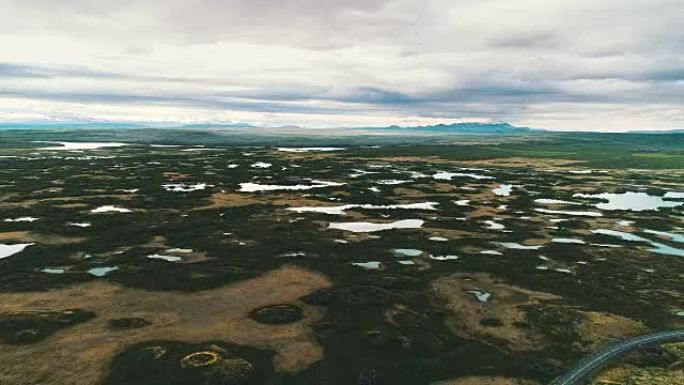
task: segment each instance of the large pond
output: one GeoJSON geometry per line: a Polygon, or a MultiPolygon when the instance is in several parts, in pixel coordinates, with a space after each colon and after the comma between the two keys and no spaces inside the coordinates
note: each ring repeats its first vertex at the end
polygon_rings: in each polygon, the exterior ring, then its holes
{"type": "Polygon", "coordinates": [[[419,228],[423,226],[424,222],[423,220],[415,219],[408,219],[385,223],[363,222],[350,222],[330,223],[328,228],[333,229],[344,230],[354,232],[374,232],[395,229],[408,229],[419,228]]]}
{"type": "Polygon", "coordinates": [[[22,251],[27,247],[33,245],[33,243],[11,244],[0,244],[0,259],[6,258],[22,251]]]}
{"type": "Polygon", "coordinates": [[[677,256],[684,257],[684,250],[673,247],[630,233],[607,229],[599,229],[597,230],[591,230],[592,233],[607,235],[619,238],[626,241],[637,242],[642,242],[649,243],[652,247],[648,249],[649,251],[660,254],[677,256]]]}
{"type": "Polygon", "coordinates": [[[600,199],[608,202],[595,203],[596,207],[603,210],[625,210],[636,211],[657,210],[661,208],[668,208],[680,206],[684,204],[684,202],[680,202],[667,200],[662,197],[652,195],[642,192],[626,192],[624,193],[581,194],[574,194],[574,197],[594,199],[600,199]]]}

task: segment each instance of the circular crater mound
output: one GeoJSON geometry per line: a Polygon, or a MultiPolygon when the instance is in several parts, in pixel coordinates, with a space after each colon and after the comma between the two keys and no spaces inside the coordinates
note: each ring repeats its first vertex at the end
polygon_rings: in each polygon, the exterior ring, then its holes
{"type": "Polygon", "coordinates": [[[134,345],[118,355],[111,362],[108,375],[104,384],[109,385],[186,385],[190,384],[205,385],[262,385],[272,382],[274,374],[269,354],[252,348],[217,342],[194,344],[171,341],[152,341],[134,345]]]}
{"type": "Polygon", "coordinates": [[[109,321],[109,327],[113,329],[120,330],[141,328],[152,324],[148,321],[142,318],[132,317],[123,318],[113,319],[109,321]]]}
{"type": "Polygon", "coordinates": [[[9,342],[16,344],[26,344],[36,342],[44,338],[44,333],[37,329],[29,328],[30,329],[25,329],[17,331],[16,333],[9,338],[9,342]]]}
{"type": "Polygon", "coordinates": [[[215,345],[211,345],[205,350],[195,351],[188,354],[181,358],[179,362],[182,369],[188,374],[202,379],[202,384],[220,385],[229,384],[239,385],[248,383],[254,372],[254,368],[251,363],[227,350],[215,345]]]}
{"type": "Polygon", "coordinates": [[[217,363],[221,358],[219,353],[211,351],[200,351],[191,353],[182,358],[180,362],[183,368],[194,367],[199,367],[211,365],[217,363]]]}
{"type": "Polygon", "coordinates": [[[60,311],[32,311],[13,313],[0,313],[0,342],[11,344],[28,344],[40,341],[48,337],[52,334],[62,329],[72,327],[80,323],[88,321],[95,317],[94,313],[78,309],[68,309],[60,311]]]}
{"type": "Polygon", "coordinates": [[[391,294],[388,290],[372,285],[355,285],[342,290],[340,294],[341,299],[345,304],[360,306],[366,306],[381,305],[387,303],[390,299],[391,294]]]}
{"type": "Polygon", "coordinates": [[[145,358],[158,359],[165,355],[167,353],[167,349],[165,347],[157,345],[146,346],[141,352],[140,355],[145,358]]]}
{"type": "Polygon", "coordinates": [[[390,324],[396,327],[405,328],[422,328],[427,320],[425,315],[409,308],[402,306],[398,306],[396,307],[385,311],[385,320],[390,324]]]}
{"type": "Polygon", "coordinates": [[[265,324],[277,325],[294,323],[302,319],[302,309],[294,305],[286,304],[277,304],[275,305],[270,305],[252,310],[250,313],[250,317],[256,321],[265,324]]]}

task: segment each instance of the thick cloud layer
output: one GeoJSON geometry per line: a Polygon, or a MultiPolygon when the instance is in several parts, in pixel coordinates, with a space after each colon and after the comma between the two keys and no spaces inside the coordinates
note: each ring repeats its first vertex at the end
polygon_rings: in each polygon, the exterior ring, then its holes
{"type": "Polygon", "coordinates": [[[495,120],[530,126],[563,129],[608,130],[682,128],[684,124],[684,8],[680,0],[480,0],[277,0],[167,0],[161,1],[104,0],[4,0],[0,4],[0,120],[66,119],[71,120],[200,121],[246,121],[268,125],[351,126],[385,124],[424,124],[465,120],[495,120]]]}

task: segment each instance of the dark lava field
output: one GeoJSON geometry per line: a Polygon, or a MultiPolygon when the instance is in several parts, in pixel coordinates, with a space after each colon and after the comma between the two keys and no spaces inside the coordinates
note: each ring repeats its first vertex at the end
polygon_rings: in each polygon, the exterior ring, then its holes
{"type": "MultiPolygon", "coordinates": [[[[582,156],[526,156],[520,144],[511,155],[500,149],[493,156],[469,157],[477,145],[288,147],[109,143],[38,143],[17,141],[0,147],[0,385],[239,385],[243,384],[474,385],[546,384],[584,356],[622,338],[684,326],[684,163],[658,155],[644,156],[644,168],[635,156],[622,166],[615,158],[601,160],[599,148],[582,156]]],[[[638,352],[600,374],[595,383],[619,383],[629,377],[657,384],[681,384],[684,347],[676,344],[638,352]]]]}

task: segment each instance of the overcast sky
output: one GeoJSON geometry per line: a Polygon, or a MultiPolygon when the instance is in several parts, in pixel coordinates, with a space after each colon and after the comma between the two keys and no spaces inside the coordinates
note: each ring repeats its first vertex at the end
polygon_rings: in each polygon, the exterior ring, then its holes
{"type": "Polygon", "coordinates": [[[214,122],[240,121],[271,126],[289,124],[312,126],[414,125],[461,121],[502,121],[539,128],[619,131],[630,129],[684,128],[684,0],[222,0],[115,0],[0,0],[0,121],[79,120],[214,122]]]}

